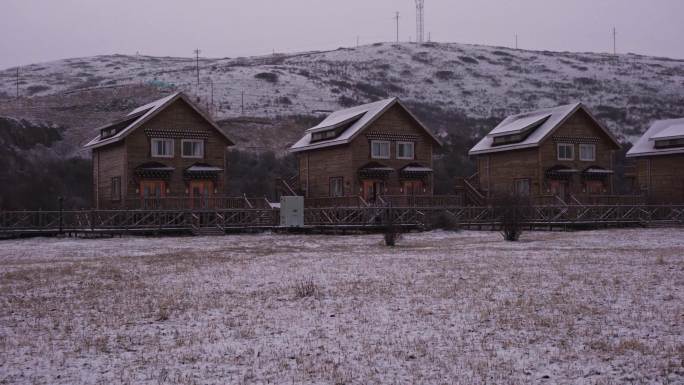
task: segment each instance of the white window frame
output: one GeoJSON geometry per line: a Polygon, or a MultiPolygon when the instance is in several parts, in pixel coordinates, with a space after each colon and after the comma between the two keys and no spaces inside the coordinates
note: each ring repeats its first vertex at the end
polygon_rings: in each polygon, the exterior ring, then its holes
{"type": "Polygon", "coordinates": [[[567,161],[571,161],[575,159],[575,155],[574,151],[575,147],[574,144],[568,143],[558,143],[557,146],[557,158],[558,160],[567,161]],[[571,153],[570,157],[565,158],[561,157],[561,153],[560,151],[561,147],[568,147],[571,149],[571,153]]]}
{"type": "Polygon", "coordinates": [[[205,149],[204,140],[198,139],[184,139],[182,140],[181,141],[181,154],[182,158],[191,158],[200,159],[204,158],[205,153],[205,149]],[[186,155],[184,152],[184,147],[185,143],[200,143],[201,147],[200,148],[200,155],[186,155]]]}
{"type": "Polygon", "coordinates": [[[390,159],[391,157],[391,142],[389,141],[375,140],[371,140],[371,158],[374,159],[390,159]],[[375,154],[374,151],[374,144],[386,144],[387,148],[387,156],[383,156],[375,154]]]}
{"type": "Polygon", "coordinates": [[[592,162],[596,160],[596,145],[594,144],[580,144],[579,147],[579,157],[580,161],[590,161],[592,162]],[[583,147],[585,149],[587,148],[591,148],[592,153],[592,157],[590,158],[583,157],[583,147]]]}
{"type": "Polygon", "coordinates": [[[396,144],[396,158],[398,159],[411,160],[415,159],[415,142],[407,141],[398,141],[396,144]],[[403,145],[410,145],[411,151],[411,156],[400,156],[400,154],[399,147],[403,145]]]}
{"type": "Polygon", "coordinates": [[[166,138],[151,138],[151,156],[157,158],[173,158],[174,156],[174,151],[175,143],[174,139],[166,138]],[[170,142],[170,154],[157,154],[156,151],[156,147],[157,149],[156,143],[160,142],[161,141],[166,142],[170,142]]]}
{"type": "Polygon", "coordinates": [[[111,177],[110,198],[111,201],[116,202],[121,201],[122,194],[121,189],[121,177],[119,176],[114,176],[116,177],[111,177]]]}
{"type": "Polygon", "coordinates": [[[518,178],[520,179],[515,179],[514,184],[514,191],[516,195],[523,196],[530,196],[531,194],[531,179],[529,178],[518,178]],[[519,187],[523,187],[524,186],[526,191],[522,191],[520,190],[524,190],[519,187]]]}
{"type": "Polygon", "coordinates": [[[334,198],[335,197],[342,197],[345,195],[344,182],[344,178],[342,177],[330,177],[329,180],[329,196],[334,198]],[[339,189],[339,196],[333,188],[333,181],[338,182],[336,184],[339,189]]]}

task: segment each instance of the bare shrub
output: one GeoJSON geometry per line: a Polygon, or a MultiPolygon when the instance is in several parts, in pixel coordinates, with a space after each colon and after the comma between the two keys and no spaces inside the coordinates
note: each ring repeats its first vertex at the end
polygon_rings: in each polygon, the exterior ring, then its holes
{"type": "Polygon", "coordinates": [[[401,236],[399,229],[394,222],[392,215],[392,209],[388,207],[385,211],[383,220],[384,228],[384,240],[386,246],[394,247],[401,236]]]}
{"type": "Polygon", "coordinates": [[[277,83],[278,81],[278,76],[276,73],[268,72],[263,72],[255,75],[253,76],[257,79],[263,80],[272,83],[277,83]]]}
{"type": "Polygon", "coordinates": [[[300,298],[313,297],[319,294],[319,289],[317,285],[313,281],[313,279],[309,278],[304,280],[298,281],[294,286],[294,290],[295,298],[300,298]]]}
{"type": "Polygon", "coordinates": [[[429,229],[434,230],[456,231],[460,230],[460,225],[458,221],[454,215],[447,211],[441,211],[430,217],[429,229]]]}
{"type": "Polygon", "coordinates": [[[523,232],[523,228],[526,220],[526,215],[530,207],[529,197],[517,194],[504,194],[495,199],[495,205],[500,211],[500,215],[501,231],[502,235],[506,241],[518,241],[523,232]]]}

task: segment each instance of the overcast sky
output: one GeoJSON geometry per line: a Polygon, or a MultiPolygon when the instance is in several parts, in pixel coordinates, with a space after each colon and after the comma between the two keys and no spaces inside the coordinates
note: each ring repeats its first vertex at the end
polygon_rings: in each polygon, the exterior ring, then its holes
{"type": "MultiPolygon", "coordinates": [[[[117,53],[174,56],[191,56],[194,49],[199,48],[205,57],[230,57],[305,50],[326,49],[355,45],[358,35],[361,44],[395,40],[394,12],[400,11],[400,38],[404,41],[415,38],[415,0],[83,0],[0,0],[0,68],[72,57],[117,53]]],[[[684,0],[425,0],[426,35],[429,31],[433,41],[513,46],[515,33],[519,35],[519,48],[541,50],[612,52],[612,27],[616,26],[618,51],[679,58],[684,58],[684,0]]]]}

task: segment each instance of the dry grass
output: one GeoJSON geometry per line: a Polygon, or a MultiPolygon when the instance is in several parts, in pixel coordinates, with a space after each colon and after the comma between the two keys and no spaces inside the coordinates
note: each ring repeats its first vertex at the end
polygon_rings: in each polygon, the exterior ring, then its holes
{"type": "Polygon", "coordinates": [[[504,242],[497,233],[439,232],[406,235],[397,248],[386,248],[381,235],[345,237],[256,235],[215,238],[138,238],[82,241],[47,239],[2,242],[0,257],[0,384],[223,384],[272,383],[369,384],[499,384],[544,383],[563,384],[684,383],[684,343],[682,329],[684,270],[684,245],[680,231],[659,229],[569,233],[526,233],[519,243],[504,242]]]}

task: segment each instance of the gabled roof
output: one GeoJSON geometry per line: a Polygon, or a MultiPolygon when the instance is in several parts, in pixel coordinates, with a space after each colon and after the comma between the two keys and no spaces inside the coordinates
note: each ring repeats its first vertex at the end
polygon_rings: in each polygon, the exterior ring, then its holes
{"type": "Polygon", "coordinates": [[[479,141],[469,152],[469,155],[474,155],[507,151],[538,147],[577,111],[582,110],[587,113],[590,117],[619,149],[620,144],[613,134],[602,124],[596,119],[586,106],[581,103],[575,103],[567,105],[533,111],[507,117],[495,128],[486,136],[479,141]],[[519,133],[535,125],[540,123],[524,140],[514,143],[498,145],[494,146],[494,138],[500,136],[519,133]]]}
{"type": "Polygon", "coordinates": [[[334,146],[348,144],[366,128],[374,122],[388,110],[395,105],[401,106],[422,129],[441,147],[441,142],[433,133],[414,116],[398,98],[391,98],[350,108],[338,111],[332,113],[317,125],[305,131],[305,135],[290,148],[290,152],[298,152],[334,146]],[[335,137],[327,140],[323,140],[312,143],[312,133],[330,130],[344,126],[350,124],[342,133],[335,137]]]}
{"type": "Polygon", "coordinates": [[[627,153],[626,157],[636,157],[654,155],[663,155],[684,153],[684,148],[680,147],[670,148],[655,148],[655,140],[661,140],[678,139],[684,137],[684,117],[677,119],[672,119],[655,121],[649,128],[627,153]]]}
{"type": "Polygon", "coordinates": [[[136,108],[123,117],[98,128],[99,134],[86,144],[83,148],[96,148],[117,142],[123,139],[143,124],[155,116],[177,100],[181,99],[185,102],[207,122],[213,127],[233,145],[234,143],[212,119],[200,109],[182,92],[177,92],[165,97],[136,108]],[[109,137],[101,138],[101,130],[108,128],[117,128],[117,133],[109,137]]]}

